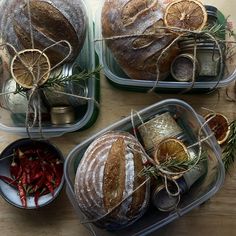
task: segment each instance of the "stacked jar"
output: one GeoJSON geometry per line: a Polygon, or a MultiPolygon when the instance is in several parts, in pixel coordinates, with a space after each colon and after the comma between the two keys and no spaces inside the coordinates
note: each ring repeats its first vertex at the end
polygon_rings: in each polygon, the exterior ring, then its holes
{"type": "MultiPolygon", "coordinates": [[[[171,67],[171,73],[173,78],[178,81],[186,82],[198,79],[215,79],[222,72],[220,69],[220,61],[221,57],[224,53],[221,54],[220,51],[224,52],[224,47],[221,43],[219,48],[214,40],[206,34],[202,34],[195,38],[191,36],[183,38],[178,42],[181,53],[173,60],[171,67]],[[196,48],[196,56],[193,54],[196,48]]],[[[208,15],[208,19],[206,27],[209,30],[217,24],[217,13],[218,11],[216,7],[212,6],[205,6],[208,15]]]]}

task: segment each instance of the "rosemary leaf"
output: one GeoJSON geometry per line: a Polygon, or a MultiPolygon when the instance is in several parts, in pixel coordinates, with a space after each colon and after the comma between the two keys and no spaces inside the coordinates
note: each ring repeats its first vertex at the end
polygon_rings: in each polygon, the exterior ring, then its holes
{"type": "MultiPolygon", "coordinates": [[[[193,167],[196,163],[196,158],[194,158],[192,159],[180,161],[176,160],[169,160],[164,162],[159,165],[160,168],[166,171],[175,172],[177,173],[180,172],[184,171],[192,167],[195,168],[196,167],[193,167]]],[[[142,170],[141,175],[150,176],[148,177],[153,177],[156,179],[158,179],[160,172],[160,170],[155,166],[150,166],[146,167],[142,170]]],[[[204,151],[201,156],[198,162],[205,161],[207,160],[208,155],[206,151],[204,151]]]]}
{"type": "Polygon", "coordinates": [[[74,83],[79,82],[82,80],[86,80],[90,78],[99,74],[102,67],[100,66],[94,69],[96,70],[85,72],[87,71],[83,71],[69,76],[65,76],[59,75],[54,77],[50,77],[42,87],[58,87],[56,86],[62,87],[66,86],[69,82],[73,82],[74,83]]]}
{"type": "MultiPolygon", "coordinates": [[[[86,71],[84,70],[82,71],[69,76],[65,76],[60,74],[58,76],[54,76],[50,77],[49,78],[44,84],[39,87],[41,88],[47,88],[64,87],[68,85],[68,83],[72,82],[74,83],[78,83],[82,80],[86,80],[90,78],[99,74],[102,68],[103,67],[99,66],[92,71],[86,71]]],[[[14,93],[17,94],[21,93],[24,94],[28,89],[22,87],[18,84],[16,84],[16,89],[14,93]]]]}

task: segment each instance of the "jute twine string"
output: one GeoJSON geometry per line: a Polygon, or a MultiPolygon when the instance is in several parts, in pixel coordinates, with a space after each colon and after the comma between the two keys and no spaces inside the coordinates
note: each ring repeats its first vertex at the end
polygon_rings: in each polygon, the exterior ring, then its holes
{"type": "MultiPolygon", "coordinates": [[[[209,135],[203,138],[201,136],[202,131],[205,126],[216,116],[216,112],[212,111],[213,114],[211,118],[203,123],[200,127],[198,131],[198,141],[188,146],[187,145],[187,149],[190,149],[196,146],[199,148],[197,157],[195,163],[187,168],[186,170],[182,171],[175,172],[163,169],[163,167],[155,162],[146,152],[143,147],[142,150],[148,160],[156,169],[160,176],[164,177],[165,181],[165,187],[167,192],[170,196],[174,196],[179,195],[180,191],[179,187],[177,187],[177,192],[172,194],[168,187],[167,183],[167,179],[168,180],[172,181],[176,186],[178,185],[174,178],[178,175],[182,175],[187,172],[196,167],[196,166],[199,162],[201,158],[202,152],[202,143],[214,136],[214,132],[209,135]]],[[[134,121],[134,110],[131,114],[131,123],[133,127],[134,131],[135,130],[134,121]]],[[[140,115],[136,110],[137,117],[140,117],[140,115]]],[[[143,125],[143,121],[141,118],[141,122],[143,125]]],[[[178,153],[179,152],[175,153],[178,154],[178,153]]],[[[139,150],[134,150],[137,151],[139,150]]]]}
{"type": "MultiPolygon", "coordinates": [[[[142,158],[142,156],[145,156],[147,160],[155,167],[160,177],[163,177],[164,181],[164,185],[168,195],[174,197],[179,197],[175,207],[176,210],[180,200],[181,190],[177,182],[174,177],[178,175],[182,175],[187,172],[196,167],[199,162],[201,158],[202,152],[202,143],[206,141],[215,135],[213,133],[203,138],[201,137],[202,131],[209,121],[215,117],[215,113],[209,120],[204,122],[200,127],[198,131],[198,142],[194,143],[187,147],[188,149],[197,146],[199,147],[198,154],[195,163],[187,168],[186,170],[182,171],[174,172],[165,170],[152,159],[146,152],[143,146],[140,145],[138,148],[136,146],[129,144],[127,145],[127,149],[133,153],[135,152],[141,154],[139,158],[142,158]],[[168,182],[170,182],[176,186],[177,190],[176,192],[172,192],[169,188],[168,182]]],[[[125,202],[129,198],[137,191],[143,186],[151,180],[151,176],[146,176],[146,179],[129,194],[114,206],[101,216],[93,219],[89,219],[83,214],[85,219],[80,221],[83,224],[95,223],[102,220],[113,212],[125,202]]],[[[136,110],[131,110],[131,121],[132,127],[135,132],[136,128],[134,120],[134,116],[137,116],[143,124],[143,120],[140,114],[136,110]]],[[[135,178],[139,178],[143,175],[143,171],[147,169],[144,165],[144,167],[142,170],[133,177],[135,178]]],[[[137,132],[136,137],[137,139],[137,132]]],[[[93,232],[95,231],[90,231],[93,232]]]]}
{"type": "MultiPolygon", "coordinates": [[[[42,138],[43,138],[42,125],[41,120],[42,122],[41,111],[41,103],[39,91],[39,84],[43,77],[48,73],[49,73],[57,67],[61,65],[64,61],[68,59],[72,52],[72,47],[68,41],[64,40],[61,40],[47,47],[43,50],[41,52],[37,59],[35,61],[34,65],[38,62],[44,53],[49,49],[57,45],[62,43],[66,43],[68,45],[69,51],[67,55],[59,62],[54,66],[45,72],[43,75],[39,76],[40,75],[39,70],[40,72],[40,68],[38,64],[37,69],[38,67],[37,79],[33,73],[33,87],[30,91],[27,108],[26,115],[26,122],[25,120],[26,126],[27,134],[31,137],[30,131],[29,130],[34,127],[38,116],[39,129],[41,137],[42,138]],[[31,102],[33,105],[33,112],[34,116],[32,124],[30,124],[29,119],[30,114],[31,102]]],[[[25,68],[30,72],[30,68],[25,68]]]]}
{"type": "MultiPolygon", "coordinates": [[[[145,33],[118,35],[110,37],[105,37],[101,39],[96,39],[95,42],[102,41],[116,40],[133,38],[140,37],[147,37],[171,36],[175,36],[175,39],[167,46],[162,49],[161,52],[156,61],[156,78],[155,82],[153,86],[148,92],[153,92],[158,85],[159,81],[160,74],[159,65],[162,58],[174,44],[176,44],[179,39],[183,37],[189,37],[197,38],[205,36],[213,42],[214,42],[216,46],[213,53],[215,53],[216,50],[219,51],[219,72],[217,76],[216,77],[216,81],[213,87],[209,89],[214,90],[217,88],[222,77],[224,67],[223,60],[224,60],[223,55],[222,48],[220,44],[220,43],[224,43],[231,42],[231,41],[217,39],[217,37],[212,34],[208,32],[203,30],[201,31],[197,31],[179,28],[177,27],[168,27],[162,26],[164,27],[159,27],[160,30],[166,30],[166,32],[164,33],[145,33]]],[[[196,42],[194,42],[194,50],[193,48],[194,59],[193,72],[191,81],[188,86],[190,86],[188,88],[181,92],[181,93],[185,93],[190,91],[193,88],[196,81],[195,75],[196,65],[196,61],[197,49],[196,42]]],[[[233,43],[236,43],[234,40],[233,43]]],[[[104,46],[102,43],[102,47],[104,46]]]]}
{"type": "MultiPolygon", "coordinates": [[[[137,191],[143,186],[150,181],[151,178],[149,177],[147,177],[145,181],[144,181],[129,194],[119,202],[112,208],[107,211],[108,212],[103,215],[94,219],[86,219],[82,221],[80,221],[82,224],[93,223],[97,222],[101,220],[102,220],[113,212],[119,207],[120,207],[123,202],[124,202],[129,198],[137,191]]],[[[139,178],[141,173],[141,170],[140,173],[135,176],[135,178],[139,178]]]]}
{"type": "MultiPolygon", "coordinates": [[[[43,139],[42,126],[41,101],[40,94],[40,88],[39,84],[43,77],[62,64],[71,56],[72,52],[72,47],[70,43],[68,41],[64,40],[60,40],[42,50],[40,54],[36,59],[34,65],[32,66],[35,66],[38,62],[44,53],[44,52],[53,47],[59,44],[65,43],[68,47],[68,52],[66,56],[54,66],[50,69],[46,71],[43,75],[39,76],[40,74],[40,68],[38,63],[37,66],[37,75],[35,76],[33,72],[28,67],[22,59],[21,57],[13,45],[7,43],[0,45],[1,47],[3,46],[7,46],[13,49],[14,52],[17,56],[27,71],[29,72],[33,79],[33,86],[29,93],[28,100],[25,123],[28,136],[31,138],[30,129],[34,127],[38,118],[38,124],[41,137],[43,139]],[[33,119],[31,124],[30,122],[30,112],[31,108],[33,111],[33,119]]],[[[32,27],[31,13],[30,4],[30,0],[26,0],[25,2],[27,6],[27,10],[29,21],[29,26],[31,42],[32,49],[34,49],[34,37],[32,27]]],[[[78,95],[68,93],[64,93],[64,95],[72,96],[81,99],[89,100],[93,100],[98,107],[98,102],[94,100],[96,99],[80,96],[76,96],[78,95]]],[[[14,91],[10,92],[6,92],[0,93],[0,96],[14,93],[17,91],[14,91]]],[[[61,91],[53,90],[51,90],[55,93],[62,93],[61,91]]]]}
{"type": "Polygon", "coordinates": [[[26,5],[27,3],[27,10],[29,21],[30,34],[31,40],[31,44],[33,50],[34,48],[34,40],[32,26],[31,12],[30,5],[30,0],[27,0],[26,5]]]}
{"type": "MultiPolygon", "coordinates": [[[[185,93],[191,91],[193,88],[196,81],[195,71],[196,71],[197,50],[196,36],[206,36],[214,42],[216,46],[213,51],[213,55],[215,54],[215,50],[219,50],[219,72],[216,78],[216,82],[214,86],[211,88],[211,92],[215,90],[217,88],[222,76],[223,70],[223,55],[222,48],[219,43],[219,41],[216,37],[211,34],[207,32],[197,31],[184,30],[179,28],[174,27],[174,30],[178,29],[180,32],[184,32],[177,36],[168,46],[163,49],[160,55],[157,59],[156,63],[157,67],[157,74],[155,83],[153,87],[149,91],[149,92],[153,92],[157,86],[158,86],[160,73],[159,72],[159,66],[158,66],[163,56],[180,38],[184,37],[188,37],[190,36],[194,38],[193,59],[194,63],[193,64],[193,72],[192,76],[191,81],[188,88],[181,92],[181,93],[185,93]]],[[[171,30],[173,29],[168,27],[160,27],[171,30]]]]}
{"type": "MultiPolygon", "coordinates": [[[[47,47],[43,50],[41,51],[39,56],[35,59],[34,64],[31,66],[35,66],[38,62],[44,53],[49,49],[57,45],[62,43],[66,43],[68,45],[69,51],[65,58],[63,59],[54,66],[46,71],[43,75],[39,76],[40,74],[40,68],[38,64],[37,65],[37,79],[35,75],[29,67],[21,57],[21,56],[14,46],[8,43],[4,43],[0,45],[0,47],[10,47],[14,52],[21,62],[25,69],[29,72],[33,79],[33,85],[31,90],[30,88],[26,113],[26,130],[29,137],[31,138],[31,135],[29,129],[35,126],[37,120],[38,118],[39,125],[39,129],[41,137],[43,138],[42,132],[42,128],[41,119],[42,121],[41,112],[41,106],[39,90],[39,84],[42,79],[45,75],[49,73],[57,67],[61,65],[64,61],[68,59],[72,52],[72,48],[69,42],[65,40],[61,40],[59,41],[54,43],[54,44],[47,47]],[[32,108],[33,110],[33,120],[31,125],[29,119],[30,113],[30,109],[32,108]]],[[[0,92],[0,96],[8,94],[15,93],[15,91],[11,91],[13,92],[1,93],[0,92]]]]}

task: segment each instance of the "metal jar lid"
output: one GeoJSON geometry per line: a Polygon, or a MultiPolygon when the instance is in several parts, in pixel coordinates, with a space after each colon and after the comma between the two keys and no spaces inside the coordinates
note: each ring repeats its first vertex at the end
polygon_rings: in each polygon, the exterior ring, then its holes
{"type": "Polygon", "coordinates": [[[209,17],[209,15],[215,17],[217,21],[217,14],[218,10],[215,6],[209,5],[204,5],[205,8],[209,17]]]}
{"type": "Polygon", "coordinates": [[[199,69],[199,64],[197,58],[194,59],[194,56],[191,54],[184,53],[186,54],[181,54],[176,57],[173,61],[171,65],[171,74],[174,79],[180,82],[187,82],[192,80],[193,76],[194,62],[196,66],[195,71],[195,79],[198,75],[199,69]]]}
{"type": "Polygon", "coordinates": [[[178,44],[181,50],[182,51],[187,49],[191,50],[189,49],[193,50],[195,46],[196,46],[198,50],[200,49],[204,49],[219,50],[214,42],[208,38],[200,38],[195,40],[192,38],[185,38],[181,40],[179,40],[178,44]]]}
{"type": "Polygon", "coordinates": [[[50,112],[51,116],[51,120],[52,124],[58,125],[69,124],[73,123],[75,120],[75,113],[73,107],[69,106],[60,106],[58,107],[52,107],[50,112]]]}
{"type": "Polygon", "coordinates": [[[180,195],[174,196],[172,196],[168,194],[164,185],[159,185],[154,191],[152,197],[152,202],[155,207],[159,210],[165,212],[166,212],[170,211],[175,210],[178,205],[180,201],[180,195]]]}

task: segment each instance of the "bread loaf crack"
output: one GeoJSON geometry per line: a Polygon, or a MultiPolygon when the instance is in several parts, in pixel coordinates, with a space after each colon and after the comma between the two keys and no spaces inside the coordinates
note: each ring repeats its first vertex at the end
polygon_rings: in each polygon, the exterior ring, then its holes
{"type": "Polygon", "coordinates": [[[135,22],[135,20],[143,14],[147,14],[146,12],[150,10],[155,6],[157,6],[157,0],[130,0],[124,5],[121,15],[122,13],[122,21],[125,27],[135,22]]]}
{"type": "Polygon", "coordinates": [[[103,192],[107,194],[103,197],[104,203],[104,205],[107,211],[111,210],[113,208],[117,205],[117,203],[121,202],[123,198],[123,189],[125,189],[125,144],[123,139],[122,138],[118,138],[112,145],[110,150],[108,156],[105,166],[104,171],[103,188],[103,192]]]}
{"type": "Polygon", "coordinates": [[[145,177],[137,177],[138,173],[143,169],[143,162],[147,159],[142,153],[141,144],[130,134],[126,132],[116,131],[112,131],[103,135],[92,142],[87,149],[78,167],[75,180],[75,194],[79,205],[84,214],[90,219],[94,220],[100,218],[96,221],[96,225],[112,229],[125,226],[136,220],[145,212],[149,199],[149,190],[150,186],[145,177]],[[134,147],[132,148],[137,151],[132,151],[128,146],[134,147]],[[139,185],[145,182],[143,186],[139,187],[139,185]]]}

